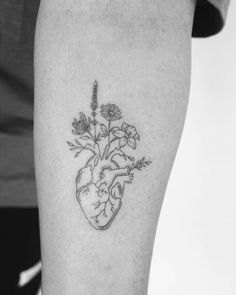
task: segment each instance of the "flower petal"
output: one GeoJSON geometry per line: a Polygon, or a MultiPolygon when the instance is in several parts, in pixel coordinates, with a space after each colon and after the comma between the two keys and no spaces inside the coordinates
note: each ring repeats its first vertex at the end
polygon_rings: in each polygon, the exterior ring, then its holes
{"type": "Polygon", "coordinates": [[[120,111],[119,107],[114,104],[108,104],[106,105],[102,105],[100,111],[102,116],[108,121],[113,121],[120,120],[122,116],[121,115],[121,109],[120,111]]]}
{"type": "Polygon", "coordinates": [[[140,140],[140,136],[137,132],[134,137],[136,140],[140,140]]]}
{"type": "Polygon", "coordinates": [[[125,131],[126,129],[129,125],[127,123],[123,122],[121,128],[121,130],[125,131]]]}
{"type": "Polygon", "coordinates": [[[128,142],[127,143],[131,148],[136,149],[136,140],[133,138],[128,138],[128,142]]]}
{"type": "Polygon", "coordinates": [[[87,121],[85,114],[82,112],[79,113],[81,119],[84,121],[87,121]]]}
{"type": "Polygon", "coordinates": [[[119,138],[123,138],[125,136],[125,132],[119,129],[120,130],[117,130],[111,133],[113,134],[113,135],[119,138]]]}
{"type": "Polygon", "coordinates": [[[124,147],[127,143],[127,138],[126,137],[122,137],[122,139],[121,137],[119,143],[120,147],[124,147]]]}

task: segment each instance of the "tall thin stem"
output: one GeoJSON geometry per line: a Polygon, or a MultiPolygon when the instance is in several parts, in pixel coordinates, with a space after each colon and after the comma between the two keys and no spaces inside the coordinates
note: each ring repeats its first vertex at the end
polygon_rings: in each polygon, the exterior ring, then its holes
{"type": "Polygon", "coordinates": [[[108,125],[108,144],[110,147],[110,132],[111,120],[109,120],[108,125]]]}
{"type": "Polygon", "coordinates": [[[105,158],[106,159],[108,151],[109,151],[110,146],[111,142],[110,137],[110,132],[111,120],[109,120],[108,123],[108,142],[106,146],[105,147],[102,158],[103,159],[105,158]]]}
{"type": "MultiPolygon", "coordinates": [[[[99,153],[99,157],[101,158],[101,153],[100,146],[98,142],[97,134],[96,127],[97,124],[94,124],[94,139],[95,145],[97,145],[99,153]]],[[[95,116],[94,119],[95,121],[95,116]]]]}

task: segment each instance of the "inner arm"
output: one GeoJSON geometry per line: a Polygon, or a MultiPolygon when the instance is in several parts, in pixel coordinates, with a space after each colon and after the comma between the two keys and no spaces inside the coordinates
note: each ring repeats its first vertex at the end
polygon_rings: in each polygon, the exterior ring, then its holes
{"type": "Polygon", "coordinates": [[[35,152],[37,185],[39,209],[40,214],[44,295],[64,294],[143,295],[147,290],[150,263],[157,222],[167,184],[182,132],[189,95],[191,36],[195,0],[141,1],[108,1],[90,0],[82,1],[42,0],[38,16],[35,47],[35,152]],[[93,185],[93,176],[99,178],[99,164],[103,169],[105,164],[112,170],[129,165],[132,169],[133,178],[132,183],[125,183],[122,202],[117,200],[119,211],[105,230],[98,230],[91,225],[92,207],[99,197],[93,185]],[[107,143],[115,138],[114,143],[117,148],[132,157],[104,163],[101,156],[107,143]],[[87,188],[80,196],[76,195],[76,179],[87,188]],[[114,105],[119,108],[107,115],[105,106],[114,105]],[[105,129],[116,127],[108,136],[105,129]],[[94,90],[94,80],[98,82],[97,91],[94,90]],[[93,169],[87,168],[93,160],[93,169]]]}

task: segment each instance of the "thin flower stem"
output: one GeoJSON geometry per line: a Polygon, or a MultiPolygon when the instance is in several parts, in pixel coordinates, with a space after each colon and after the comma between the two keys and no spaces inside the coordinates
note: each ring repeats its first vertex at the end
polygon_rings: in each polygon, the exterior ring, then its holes
{"type": "Polygon", "coordinates": [[[90,133],[92,132],[88,131],[87,132],[91,137],[91,138],[95,143],[95,139],[94,136],[90,133]]]}
{"type": "Polygon", "coordinates": [[[96,153],[92,148],[88,147],[85,145],[84,145],[79,142],[78,141],[79,144],[74,145],[83,150],[87,149],[85,150],[90,150],[93,154],[97,154],[96,153]]]}
{"type": "Polygon", "coordinates": [[[111,120],[109,120],[108,127],[108,144],[110,147],[110,132],[111,120]]]}
{"type": "Polygon", "coordinates": [[[108,147],[107,152],[106,159],[110,158],[109,157],[111,153],[112,154],[117,148],[114,149],[108,154],[110,148],[112,143],[120,138],[113,138],[110,142],[109,149],[108,147]]]}
{"type": "MultiPolygon", "coordinates": [[[[96,123],[94,123],[94,136],[93,139],[95,144],[98,148],[99,154],[99,158],[101,158],[101,152],[99,143],[97,141],[96,127],[96,123]]],[[[94,122],[95,122],[95,116],[94,118],[94,122]]]]}
{"type": "Polygon", "coordinates": [[[108,142],[106,146],[105,147],[104,152],[102,158],[102,159],[107,158],[107,154],[109,150],[111,142],[110,138],[110,134],[111,120],[109,120],[108,123],[108,142]]]}
{"type": "Polygon", "coordinates": [[[110,142],[110,146],[114,141],[121,139],[117,137],[113,138],[110,142]]]}
{"type": "Polygon", "coordinates": [[[96,136],[97,138],[96,129],[96,124],[95,115],[93,120],[94,124],[93,122],[94,128],[94,141],[96,144],[96,136]]]}
{"type": "Polygon", "coordinates": [[[96,143],[96,144],[98,148],[99,154],[99,158],[101,158],[101,152],[99,143],[96,143]]]}

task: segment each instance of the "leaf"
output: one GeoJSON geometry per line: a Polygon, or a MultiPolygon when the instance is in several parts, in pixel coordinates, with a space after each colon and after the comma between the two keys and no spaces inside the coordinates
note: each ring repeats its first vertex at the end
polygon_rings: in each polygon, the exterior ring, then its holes
{"type": "Polygon", "coordinates": [[[102,133],[101,134],[99,133],[100,136],[105,138],[106,137],[108,136],[108,131],[107,127],[103,124],[100,124],[100,126],[102,133]]]}
{"type": "Polygon", "coordinates": [[[87,144],[83,147],[84,149],[88,148],[92,148],[93,146],[91,144],[87,144]]]}
{"type": "Polygon", "coordinates": [[[78,157],[83,149],[82,149],[76,153],[75,156],[76,157],[78,157]]]}
{"type": "Polygon", "coordinates": [[[80,147],[76,146],[73,147],[69,149],[72,151],[78,149],[80,149],[80,147]]]}
{"type": "Polygon", "coordinates": [[[136,140],[133,138],[128,138],[127,144],[131,147],[131,148],[136,149],[136,140]]]}
{"type": "Polygon", "coordinates": [[[145,161],[145,157],[142,158],[136,162],[137,163],[131,165],[131,167],[130,171],[134,169],[140,170],[145,167],[150,165],[152,162],[150,161],[145,161]]]}
{"type": "Polygon", "coordinates": [[[94,161],[94,165],[97,166],[99,158],[98,156],[97,156],[94,161]]]}
{"type": "Polygon", "coordinates": [[[110,131],[111,132],[116,131],[120,129],[118,126],[115,126],[111,128],[110,131]]]}
{"type": "Polygon", "coordinates": [[[100,127],[103,133],[107,134],[108,133],[108,129],[107,128],[104,124],[100,124],[100,127]]]}
{"type": "Polygon", "coordinates": [[[100,141],[102,139],[99,137],[103,136],[100,134],[100,131],[95,139],[96,142],[100,141]]]}
{"type": "Polygon", "coordinates": [[[74,144],[68,141],[67,142],[68,145],[73,147],[74,145],[74,144]]]}
{"type": "Polygon", "coordinates": [[[86,148],[87,147],[94,149],[95,145],[94,141],[92,144],[86,144],[86,148]]]}
{"type": "Polygon", "coordinates": [[[119,140],[119,145],[120,147],[124,147],[127,143],[127,138],[124,137],[119,140]]]}
{"type": "Polygon", "coordinates": [[[87,140],[91,139],[91,137],[87,135],[82,135],[84,136],[80,136],[80,139],[87,140]]]}
{"type": "Polygon", "coordinates": [[[114,131],[112,134],[116,137],[120,138],[124,138],[125,134],[125,132],[119,129],[119,130],[114,131]]]}
{"type": "MultiPolygon", "coordinates": [[[[129,160],[133,162],[134,161],[134,157],[126,155],[129,160]]],[[[134,165],[134,163],[131,164],[134,165]]]]}
{"type": "Polygon", "coordinates": [[[82,146],[78,139],[75,139],[76,144],[79,144],[77,145],[82,146]]]}

